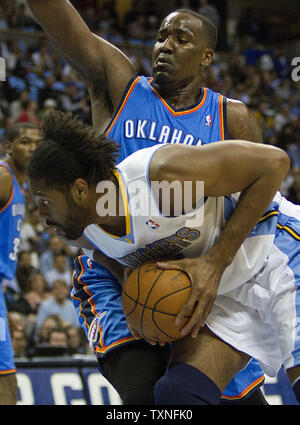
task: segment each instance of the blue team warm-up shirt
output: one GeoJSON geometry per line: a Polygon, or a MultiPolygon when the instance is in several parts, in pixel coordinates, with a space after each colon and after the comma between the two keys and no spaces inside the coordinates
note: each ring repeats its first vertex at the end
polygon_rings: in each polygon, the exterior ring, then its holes
{"type": "MultiPolygon", "coordinates": [[[[180,143],[194,146],[221,141],[227,139],[226,110],[226,97],[207,88],[201,88],[200,96],[196,104],[188,108],[175,109],[160,96],[152,84],[152,79],[142,76],[134,76],[128,84],[118,108],[105,133],[108,138],[118,143],[120,150],[118,163],[138,150],[162,143],[180,143]]],[[[121,287],[106,269],[89,260],[87,256],[82,256],[75,263],[72,297],[82,325],[89,340],[92,351],[100,358],[112,349],[120,345],[134,340],[127,328],[121,305],[121,287]]],[[[223,398],[238,399],[248,394],[262,384],[264,379],[263,373],[256,360],[251,360],[248,366],[234,378],[223,393],[223,398]]]]}
{"type": "Polygon", "coordinates": [[[8,326],[6,306],[1,283],[3,278],[10,279],[14,279],[17,261],[17,256],[20,239],[19,238],[25,212],[25,196],[16,179],[12,171],[6,162],[0,160],[0,166],[4,166],[10,171],[13,181],[13,187],[10,198],[0,211],[0,299],[0,376],[14,372],[15,370],[12,345],[8,326]]]}

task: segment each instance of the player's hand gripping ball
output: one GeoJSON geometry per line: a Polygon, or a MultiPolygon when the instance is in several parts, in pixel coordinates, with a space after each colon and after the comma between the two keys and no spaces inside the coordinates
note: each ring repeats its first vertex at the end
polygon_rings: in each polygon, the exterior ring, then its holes
{"type": "Polygon", "coordinates": [[[123,310],[129,326],[143,338],[150,341],[165,342],[170,342],[183,337],[179,331],[185,324],[191,316],[187,316],[179,328],[175,323],[175,318],[189,297],[191,289],[191,282],[188,276],[185,272],[178,270],[163,270],[158,268],[154,262],[150,262],[138,267],[132,271],[125,283],[123,288],[122,297],[123,310]]]}

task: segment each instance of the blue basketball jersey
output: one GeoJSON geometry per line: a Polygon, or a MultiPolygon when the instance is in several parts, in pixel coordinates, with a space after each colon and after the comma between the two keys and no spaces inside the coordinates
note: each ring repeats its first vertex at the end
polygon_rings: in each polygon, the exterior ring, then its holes
{"type": "Polygon", "coordinates": [[[25,212],[25,196],[15,177],[13,172],[7,163],[3,161],[0,161],[0,166],[4,166],[10,171],[13,181],[13,186],[10,198],[0,211],[0,236],[1,234],[0,243],[0,278],[13,279],[15,274],[18,250],[20,241],[20,234],[25,212]]]}
{"type": "Polygon", "coordinates": [[[117,161],[121,161],[138,150],[162,143],[179,143],[189,145],[199,145],[224,140],[226,136],[226,104],[227,100],[223,95],[214,92],[207,88],[201,88],[201,94],[196,104],[188,108],[175,109],[162,98],[152,85],[152,79],[141,76],[132,78],[125,91],[119,106],[111,122],[105,132],[107,137],[120,144],[120,155],[117,161]]]}

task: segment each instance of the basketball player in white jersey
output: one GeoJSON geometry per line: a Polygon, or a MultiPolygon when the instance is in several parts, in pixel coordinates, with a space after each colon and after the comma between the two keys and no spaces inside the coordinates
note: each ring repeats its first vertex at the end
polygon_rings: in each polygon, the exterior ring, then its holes
{"type": "Polygon", "coordinates": [[[39,206],[41,216],[56,227],[57,233],[69,240],[76,240],[85,249],[101,250],[101,256],[106,256],[108,265],[117,263],[127,266],[138,259],[142,263],[151,259],[160,259],[162,251],[172,257],[176,245],[176,255],[181,254],[185,259],[159,264],[163,267],[183,269],[189,276],[194,285],[196,281],[202,289],[190,303],[190,311],[195,307],[192,335],[175,342],[172,364],[155,386],[156,404],[217,404],[223,390],[235,374],[246,365],[252,355],[257,359],[266,373],[275,376],[281,365],[285,365],[299,399],[300,342],[299,337],[299,296],[300,208],[286,201],[277,191],[289,168],[289,160],[286,153],[277,148],[240,141],[229,141],[198,147],[165,144],[138,151],[115,167],[116,146],[67,114],[50,113],[44,123],[44,140],[33,154],[29,167],[31,188],[39,206]],[[203,211],[204,221],[197,225],[186,210],[178,216],[174,216],[175,199],[171,200],[171,212],[167,218],[162,212],[161,201],[151,190],[151,183],[163,181],[172,182],[179,181],[182,188],[186,182],[204,181],[204,201],[192,190],[192,200],[197,212],[203,211]],[[123,204],[125,213],[103,215],[103,198],[107,195],[96,186],[103,181],[111,182],[123,204]],[[132,187],[133,182],[144,185],[138,204],[151,204],[151,216],[147,209],[144,215],[137,214],[132,187]],[[146,229],[149,218],[157,222],[157,230],[146,229]],[[230,194],[242,192],[236,199],[230,194]]]}
{"type": "MultiPolygon", "coordinates": [[[[203,78],[203,72],[212,60],[217,39],[217,30],[204,17],[190,10],[178,10],[165,17],[158,30],[153,51],[153,80],[142,76],[137,76],[133,64],[122,52],[110,43],[91,32],[71,3],[66,0],[26,0],[33,15],[67,62],[74,68],[86,85],[90,94],[94,128],[98,131],[105,131],[111,139],[120,143],[119,161],[139,149],[161,142],[202,144],[220,141],[225,138],[249,140],[255,142],[262,141],[259,127],[249,110],[242,102],[227,98],[201,86],[203,78]],[[130,125],[134,125],[137,131],[132,133],[130,125]],[[201,127],[201,139],[199,132],[201,127]]],[[[222,396],[230,402],[251,403],[265,403],[258,388],[263,382],[263,373],[254,359],[243,372],[243,377],[239,375],[229,386],[222,396]]],[[[111,360],[112,354],[104,352],[98,358],[98,362],[107,367],[106,376],[110,375],[109,370],[115,370],[115,362],[111,360]]],[[[129,337],[123,329],[116,339],[118,349],[123,349],[122,341],[129,337]]],[[[110,291],[116,309],[121,307],[121,297],[117,302],[114,293],[110,291]]],[[[160,356],[153,350],[153,363],[160,362],[160,356]]],[[[88,315],[86,323],[90,324],[94,318],[92,310],[88,315]]],[[[142,349],[141,344],[136,344],[138,356],[142,349]]],[[[140,398],[141,388],[139,383],[136,395],[140,398]]],[[[115,374],[119,377],[127,367],[121,368],[120,373],[115,374]]],[[[107,276],[105,270],[99,280],[107,276]]],[[[128,382],[127,376],[121,379],[128,382]]],[[[115,278],[110,274],[111,282],[115,278]]],[[[140,372],[134,376],[141,376],[140,372]]]]}

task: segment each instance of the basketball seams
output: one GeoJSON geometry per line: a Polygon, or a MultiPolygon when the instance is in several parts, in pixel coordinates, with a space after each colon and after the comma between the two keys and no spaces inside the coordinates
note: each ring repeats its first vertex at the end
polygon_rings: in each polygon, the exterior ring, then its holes
{"type": "MultiPolygon", "coordinates": [[[[169,293],[163,296],[158,300],[155,303],[152,308],[152,309],[157,311],[159,310],[156,310],[156,305],[161,301],[164,299],[176,294],[187,289],[192,288],[192,285],[189,285],[183,288],[178,289],[175,291],[171,293],[169,293]]],[[[160,311],[162,313],[168,314],[169,313],[165,312],[160,311]]],[[[173,315],[177,316],[177,314],[172,314],[171,312],[171,315],[173,315]]]]}
{"type": "MultiPolygon", "coordinates": [[[[168,313],[168,312],[157,309],[154,309],[154,307],[151,307],[147,305],[145,305],[140,302],[136,302],[136,300],[132,297],[126,293],[124,291],[124,295],[126,295],[128,299],[129,299],[133,302],[136,303],[136,306],[143,307],[145,307],[145,309],[152,310],[153,310],[158,313],[163,314],[170,316],[176,317],[177,315],[177,313],[168,313]]],[[[126,314],[126,316],[128,316],[134,311],[132,310],[131,312],[126,314]]],[[[180,289],[182,290],[190,288],[189,286],[185,288],[180,289]]],[[[184,316],[184,318],[189,318],[192,316],[184,316]]],[[[172,295],[171,293],[170,295],[172,295]]]]}
{"type": "Polygon", "coordinates": [[[143,329],[143,319],[146,305],[152,291],[157,282],[160,278],[164,272],[166,270],[162,270],[156,278],[153,283],[152,286],[148,292],[146,299],[145,299],[141,315],[140,322],[140,326],[141,336],[145,337],[144,336],[143,329]]]}
{"type": "MultiPolygon", "coordinates": [[[[130,275],[129,285],[124,285],[122,295],[124,312],[128,321],[131,325],[144,339],[169,342],[182,338],[180,331],[175,324],[175,318],[184,302],[186,302],[189,293],[192,287],[190,280],[187,274],[182,271],[174,274],[171,270],[159,270],[157,266],[152,268],[147,268],[149,263],[146,263],[136,269],[136,273],[130,275]],[[130,311],[126,312],[127,308],[130,311]]],[[[184,315],[185,322],[189,320],[192,315],[184,315]]]]}
{"type": "MultiPolygon", "coordinates": [[[[184,288],[182,288],[173,292],[162,297],[158,300],[157,301],[152,308],[152,320],[155,325],[160,332],[169,338],[173,340],[176,340],[176,337],[174,337],[165,332],[158,324],[154,316],[156,312],[157,313],[172,316],[176,317],[177,315],[178,314],[164,312],[156,309],[156,305],[161,301],[164,299],[174,295],[175,294],[190,288],[193,286],[191,285],[189,285],[184,288]]],[[[184,316],[184,318],[188,319],[192,316],[184,316]]]]}
{"type": "Polygon", "coordinates": [[[131,314],[135,311],[136,308],[139,303],[140,289],[139,280],[140,272],[140,268],[138,269],[137,280],[137,297],[138,298],[134,299],[127,294],[124,288],[123,289],[123,294],[127,296],[128,298],[134,302],[134,305],[132,310],[125,315],[127,316],[131,314]]]}

